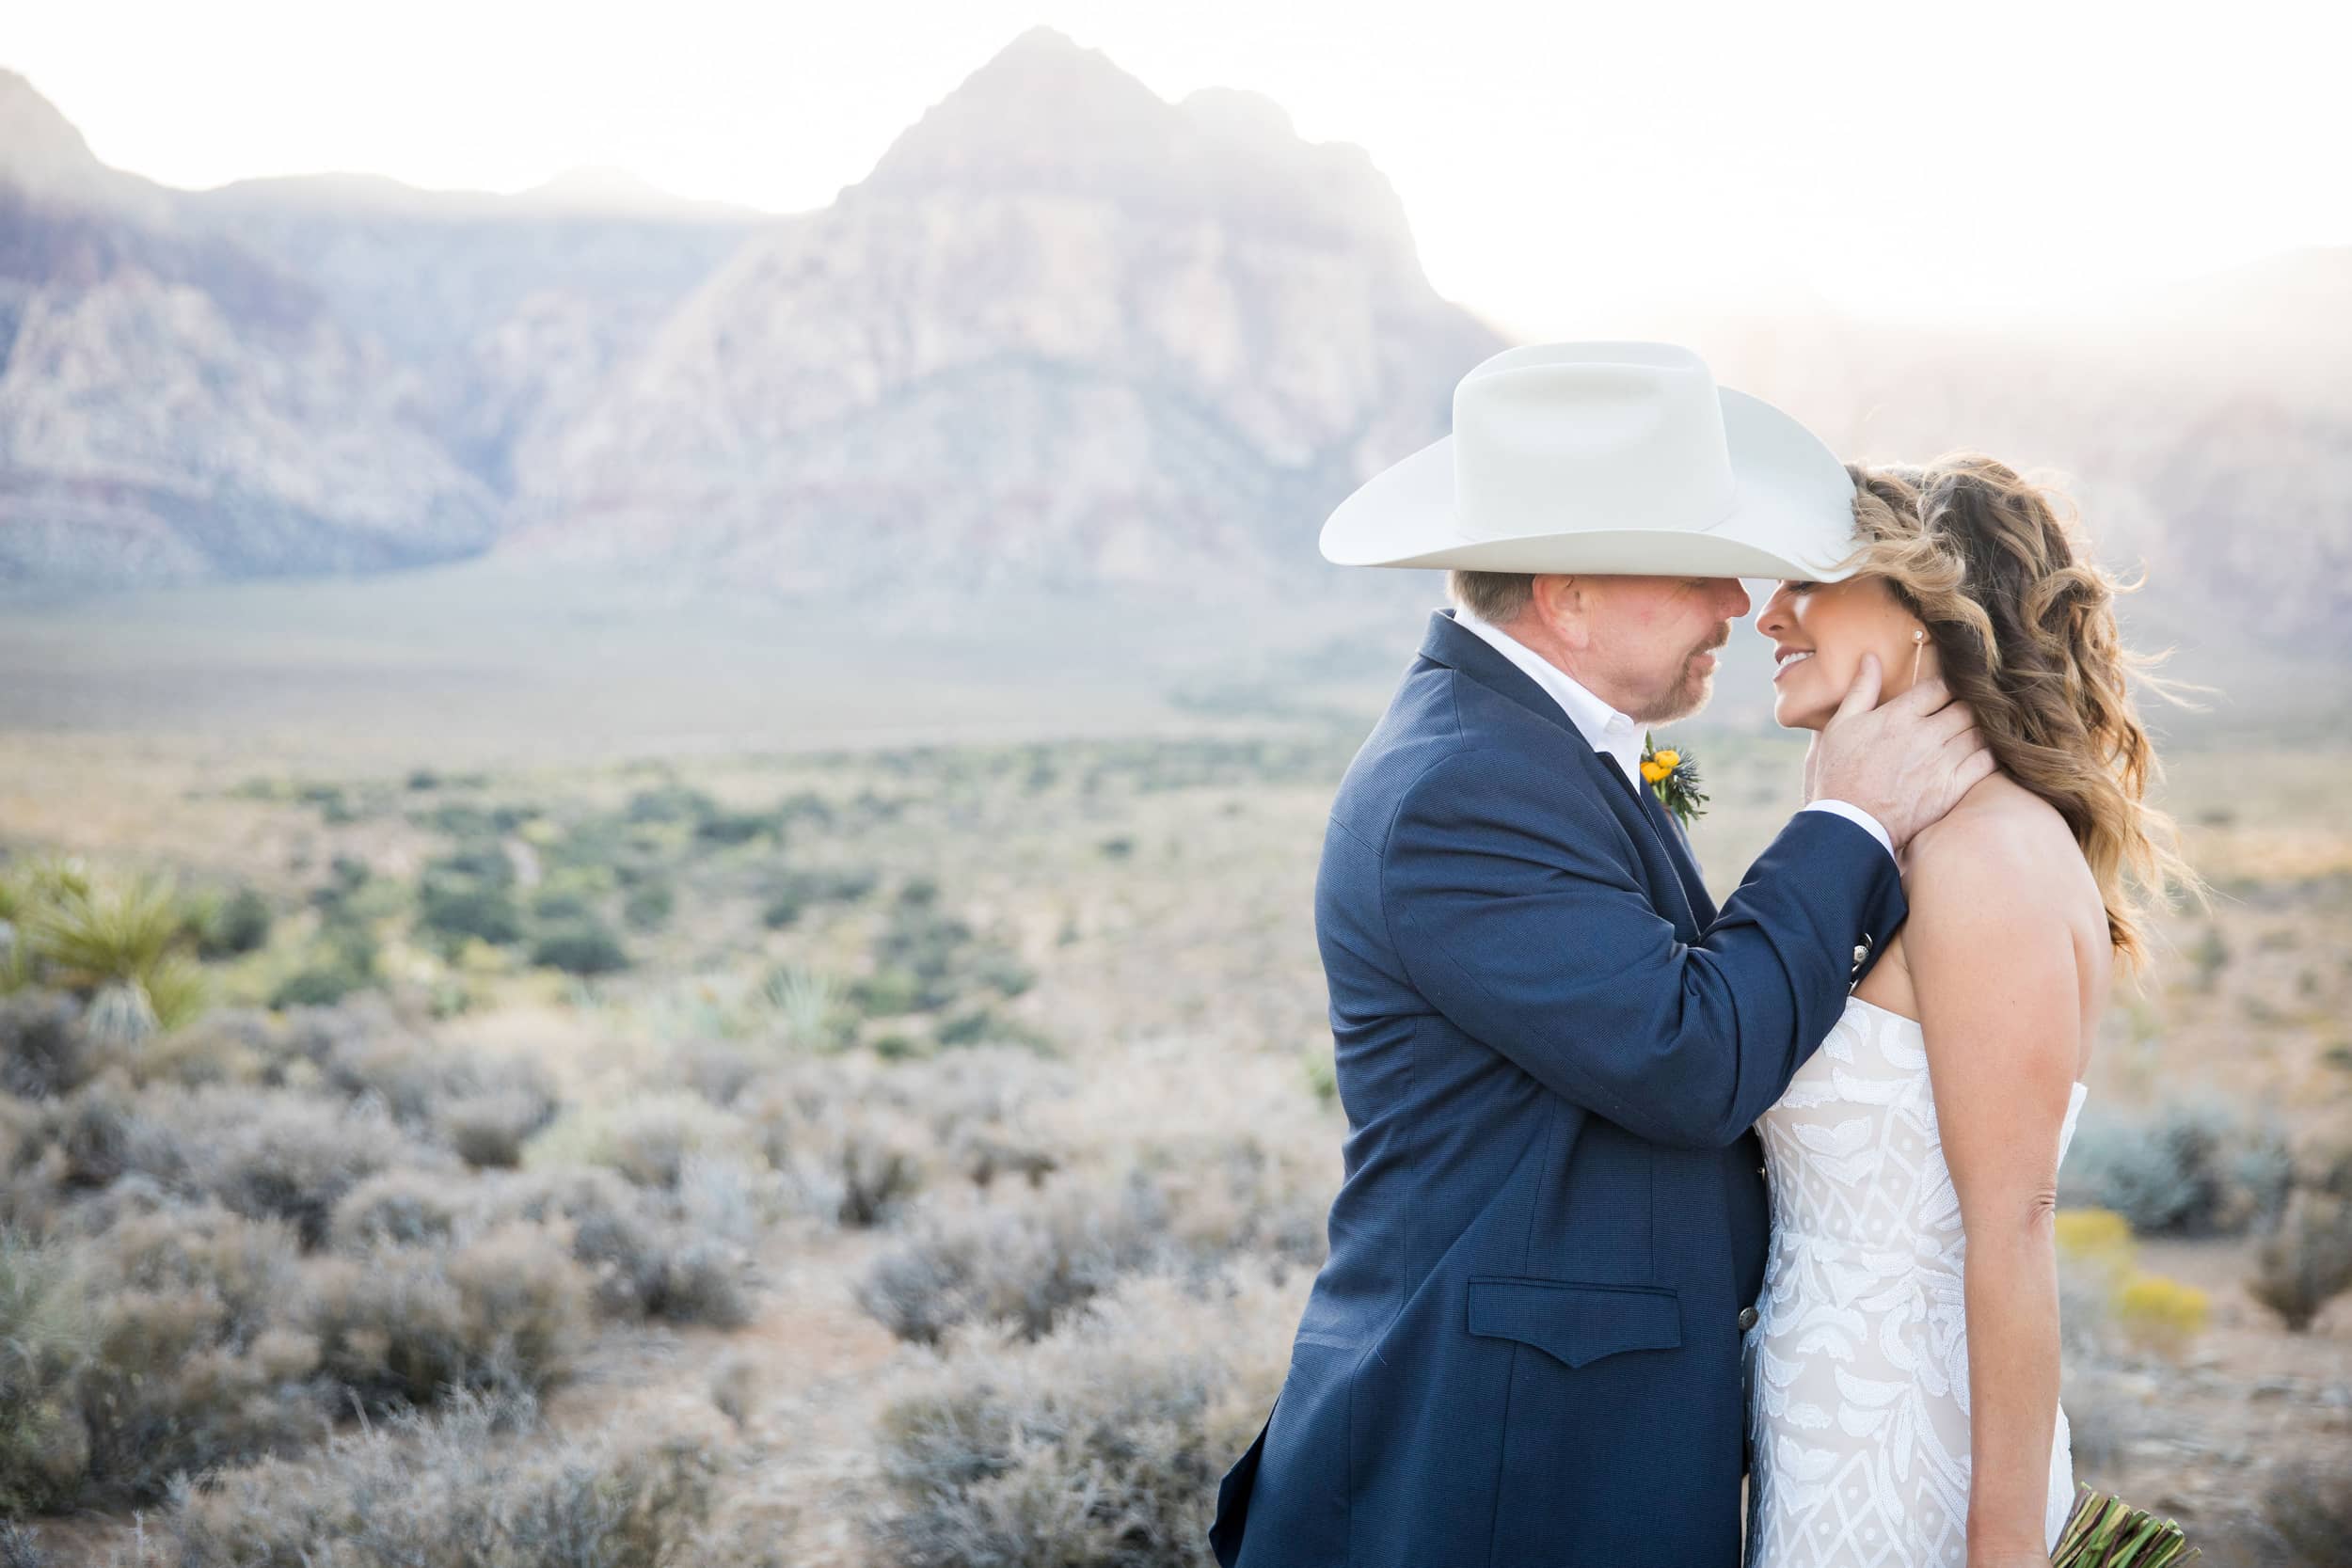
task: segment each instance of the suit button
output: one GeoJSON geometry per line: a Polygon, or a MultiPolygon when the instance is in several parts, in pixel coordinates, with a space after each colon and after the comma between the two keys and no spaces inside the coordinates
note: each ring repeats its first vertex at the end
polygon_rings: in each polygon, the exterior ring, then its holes
{"type": "Polygon", "coordinates": [[[1758,1320],[1758,1313],[1753,1306],[1741,1309],[1738,1319],[1740,1329],[1743,1332],[1753,1329],[1758,1320]]]}

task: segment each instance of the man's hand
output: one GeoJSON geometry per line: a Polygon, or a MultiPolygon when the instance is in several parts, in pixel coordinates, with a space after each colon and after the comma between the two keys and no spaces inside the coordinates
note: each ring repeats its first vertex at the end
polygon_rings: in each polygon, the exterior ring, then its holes
{"type": "Polygon", "coordinates": [[[1839,800],[1868,813],[1883,825],[1899,852],[1918,831],[1941,819],[1971,787],[1994,770],[1995,760],[1977,730],[1968,706],[1953,699],[1941,679],[1929,678],[1880,706],[1881,673],[1876,657],[1865,654],[1849,694],[1808,750],[1805,768],[1805,800],[1839,800]]]}

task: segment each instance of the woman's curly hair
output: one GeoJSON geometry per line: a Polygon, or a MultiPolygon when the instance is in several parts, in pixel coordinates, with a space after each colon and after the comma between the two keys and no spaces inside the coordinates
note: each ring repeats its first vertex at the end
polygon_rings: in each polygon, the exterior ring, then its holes
{"type": "Polygon", "coordinates": [[[2122,646],[2113,604],[2117,587],[2078,544],[2070,503],[1988,456],[1958,451],[1923,466],[1848,464],[1856,490],[1859,574],[1877,577],[1927,628],[1952,692],[1966,703],[2002,769],[2060,812],[2102,890],[2113,949],[2128,971],[2138,972],[2148,958],[2145,915],[2177,891],[2197,895],[2201,885],[2180,854],[2174,823],[2147,800],[2160,766],[2131,690],[2136,683],[2170,697],[2170,688],[2146,673],[2150,661],[2122,646]]]}

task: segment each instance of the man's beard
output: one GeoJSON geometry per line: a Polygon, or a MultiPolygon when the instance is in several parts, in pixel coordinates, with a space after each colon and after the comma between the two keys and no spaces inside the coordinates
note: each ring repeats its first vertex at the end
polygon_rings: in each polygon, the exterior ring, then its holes
{"type": "Polygon", "coordinates": [[[1628,715],[1642,723],[1667,723],[1689,718],[1702,710],[1711,696],[1713,670],[1699,668],[1697,661],[1700,655],[1719,650],[1728,642],[1727,633],[1724,638],[1693,651],[1686,659],[1673,686],[1647,706],[1647,710],[1628,715]]]}

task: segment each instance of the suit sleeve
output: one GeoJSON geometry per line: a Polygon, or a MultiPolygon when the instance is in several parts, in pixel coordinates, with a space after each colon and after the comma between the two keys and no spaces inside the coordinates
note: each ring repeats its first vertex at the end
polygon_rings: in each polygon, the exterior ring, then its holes
{"type": "Polygon", "coordinates": [[[1856,944],[1869,939],[1881,947],[1906,913],[1896,863],[1862,828],[1831,813],[1800,812],[1756,862],[1699,943],[1684,944],[1643,887],[1624,828],[1604,804],[1514,753],[1459,752],[1426,772],[1403,797],[1382,857],[1382,901],[1392,939],[1415,988],[1454,1025],[1503,1053],[1557,1094],[1653,1141],[1684,1147],[1729,1147],[1776,1101],[1844,1008],[1856,944]]]}

